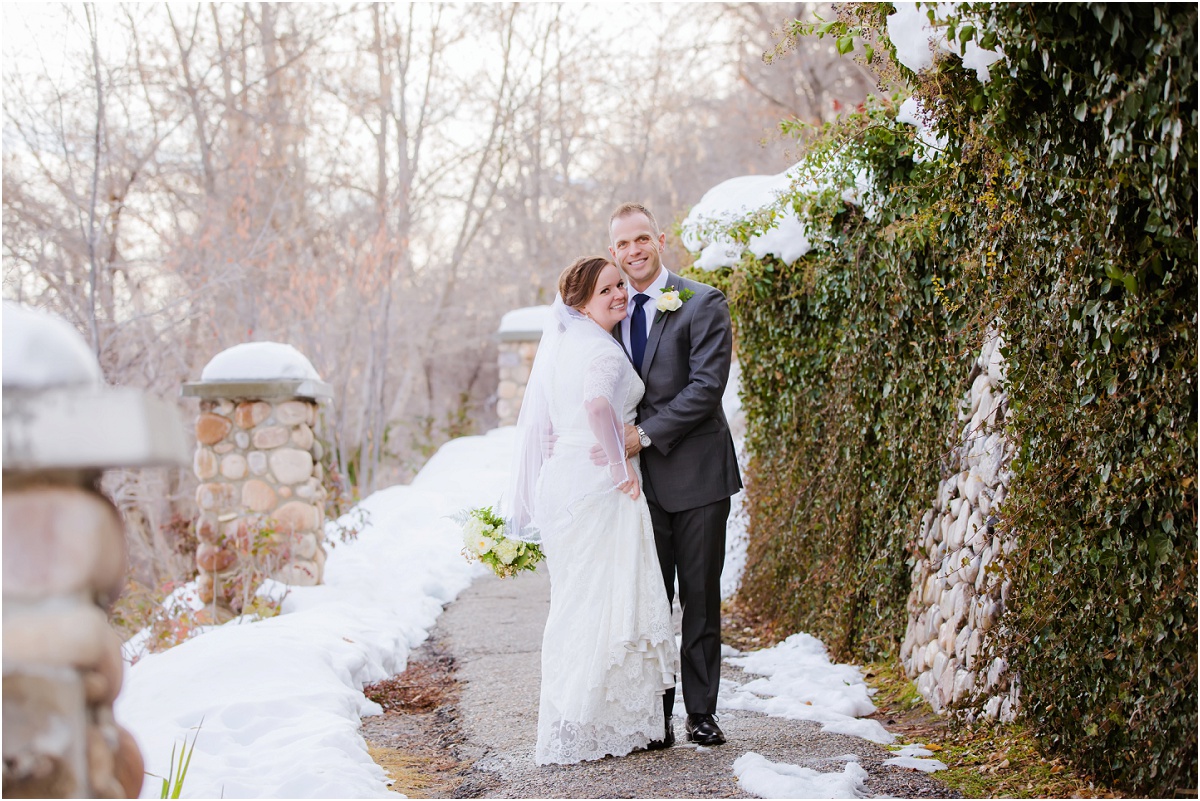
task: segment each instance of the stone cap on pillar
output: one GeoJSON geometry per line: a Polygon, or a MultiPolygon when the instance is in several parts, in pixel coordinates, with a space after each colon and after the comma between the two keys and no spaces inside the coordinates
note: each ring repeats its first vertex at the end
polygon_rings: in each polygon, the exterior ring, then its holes
{"type": "Polygon", "coordinates": [[[545,325],[552,319],[551,307],[546,305],[521,308],[510,311],[503,315],[496,337],[500,341],[540,341],[545,325]]]}
{"type": "Polygon", "coordinates": [[[309,360],[293,346],[274,342],[252,342],[237,345],[218,353],[203,370],[200,381],[184,383],[181,396],[203,399],[225,399],[230,400],[298,398],[320,402],[332,399],[332,388],[323,381],[309,360]]]}
{"type": "Polygon", "coordinates": [[[69,323],[53,315],[6,301],[3,305],[3,471],[81,470],[187,464],[191,455],[176,407],[136,389],[107,387],[98,363],[87,343],[69,323]]]}

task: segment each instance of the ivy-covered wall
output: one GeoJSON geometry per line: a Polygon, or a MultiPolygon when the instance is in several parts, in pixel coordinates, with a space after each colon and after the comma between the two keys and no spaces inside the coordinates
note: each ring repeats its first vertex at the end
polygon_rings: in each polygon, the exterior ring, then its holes
{"type": "MultiPolygon", "coordinates": [[[[830,127],[811,148],[810,171],[827,190],[786,199],[809,224],[816,250],[792,265],[747,255],[737,270],[719,277],[729,292],[737,332],[750,449],[751,545],[740,599],[769,623],[819,634],[840,658],[892,655],[904,630],[910,542],[936,487],[971,361],[989,324],[1000,326],[1008,365],[1009,431],[1020,447],[1000,524],[1018,534],[1020,544],[1001,564],[1014,586],[1001,634],[988,644],[1021,675],[1023,713],[1046,744],[1106,781],[1154,795],[1196,786],[1197,684],[1197,494],[1196,5],[971,4],[949,35],[999,45],[1005,56],[983,84],[952,55],[918,76],[891,62],[885,23],[890,4],[853,4],[821,32],[871,44],[875,65],[901,82],[933,113],[947,148],[939,159],[915,162],[912,128],[895,122],[895,100],[883,99],[830,127]],[[856,177],[871,184],[874,202],[852,205],[841,198],[856,177]]],[[[743,241],[769,222],[770,212],[753,215],[731,229],[743,241]]]]}

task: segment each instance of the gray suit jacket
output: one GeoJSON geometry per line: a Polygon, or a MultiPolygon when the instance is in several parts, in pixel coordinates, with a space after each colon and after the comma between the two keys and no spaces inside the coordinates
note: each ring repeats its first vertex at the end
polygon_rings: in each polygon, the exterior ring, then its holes
{"type": "Polygon", "coordinates": [[[742,487],[731,434],[721,403],[728,379],[732,356],[732,327],[726,299],[718,289],[668,272],[668,285],[695,293],[678,309],[669,313],[652,309],[654,315],[640,372],[647,388],[638,409],[637,422],[653,443],[641,453],[646,497],[671,514],[727,499],[742,487]]]}

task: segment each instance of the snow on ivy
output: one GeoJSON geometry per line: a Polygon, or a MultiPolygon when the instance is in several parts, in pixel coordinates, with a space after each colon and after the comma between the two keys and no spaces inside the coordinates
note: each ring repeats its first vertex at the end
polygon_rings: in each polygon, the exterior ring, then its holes
{"type": "Polygon", "coordinates": [[[939,3],[933,8],[936,24],[928,18],[928,4],[912,2],[896,2],[894,13],[887,18],[888,37],[895,47],[897,60],[915,73],[932,67],[936,53],[951,53],[961,57],[964,68],[975,70],[978,81],[985,83],[990,80],[989,66],[1004,58],[1002,52],[984,49],[974,39],[964,44],[948,40],[944,23],[950,17],[962,17],[965,10],[963,4],[939,3]]]}
{"type": "MultiPolygon", "coordinates": [[[[802,180],[800,176],[809,173],[812,165],[802,161],[778,175],[755,175],[732,178],[710,189],[692,209],[681,225],[682,242],[689,251],[700,254],[693,265],[709,271],[736,265],[746,249],[760,260],[769,254],[790,265],[809,252],[817,243],[812,240],[807,223],[796,214],[788,198],[800,195],[814,195],[823,190],[836,189],[831,177],[846,170],[845,163],[836,158],[817,171],[815,178],[802,180]],[[721,231],[755,213],[774,207],[776,211],[775,223],[762,233],[751,237],[745,247],[721,231]]],[[[880,204],[873,191],[873,184],[869,170],[863,166],[851,165],[853,172],[853,186],[841,190],[841,200],[861,207],[868,219],[874,219],[880,204]]]]}
{"type": "MultiPolygon", "coordinates": [[[[846,172],[847,166],[835,158],[818,173],[816,181],[800,178],[806,166],[804,161],[777,175],[745,176],[730,179],[710,189],[692,209],[681,226],[683,245],[698,256],[693,265],[707,271],[736,265],[746,250],[759,259],[771,255],[790,265],[814,248],[809,225],[796,214],[788,198],[800,195],[813,195],[822,189],[820,178],[846,172]],[[744,247],[721,230],[771,207],[777,211],[773,226],[750,239],[744,247]]],[[[935,52],[959,54],[965,67],[974,70],[981,83],[990,80],[989,67],[1003,58],[1002,52],[983,49],[974,41],[963,43],[948,40],[945,20],[956,16],[966,23],[964,4],[938,3],[934,8],[935,23],[928,18],[929,5],[898,1],[895,12],[887,18],[888,35],[895,46],[897,60],[916,73],[933,67],[935,52]]],[[[897,111],[896,122],[914,126],[917,130],[913,158],[918,163],[938,158],[947,140],[934,132],[930,116],[915,98],[908,98],[897,111]]],[[[860,206],[868,219],[875,219],[879,205],[868,168],[851,164],[855,186],[841,192],[844,201],[860,206]]]]}

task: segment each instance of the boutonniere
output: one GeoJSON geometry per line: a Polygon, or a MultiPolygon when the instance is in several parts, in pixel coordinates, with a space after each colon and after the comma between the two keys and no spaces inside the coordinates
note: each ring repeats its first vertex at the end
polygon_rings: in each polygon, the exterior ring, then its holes
{"type": "Polygon", "coordinates": [[[677,310],[695,294],[691,289],[677,290],[672,286],[667,286],[659,297],[656,304],[657,309],[662,312],[669,312],[677,310]]]}

